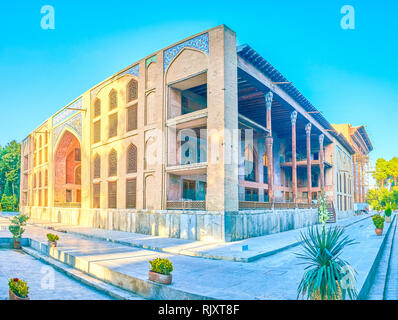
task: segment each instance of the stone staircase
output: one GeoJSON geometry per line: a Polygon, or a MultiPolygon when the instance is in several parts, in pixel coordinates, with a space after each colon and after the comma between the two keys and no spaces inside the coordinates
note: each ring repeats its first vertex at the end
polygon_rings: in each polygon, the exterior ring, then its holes
{"type": "Polygon", "coordinates": [[[328,219],[327,223],[336,223],[336,214],[333,202],[331,201],[329,202],[328,203],[327,208],[329,216],[329,221],[328,219]]]}

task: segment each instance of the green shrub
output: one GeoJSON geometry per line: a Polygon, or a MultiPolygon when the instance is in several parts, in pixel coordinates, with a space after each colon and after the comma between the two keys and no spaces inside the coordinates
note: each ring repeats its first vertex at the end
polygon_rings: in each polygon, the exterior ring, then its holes
{"type": "Polygon", "coordinates": [[[149,262],[151,266],[151,271],[154,272],[161,274],[168,275],[173,271],[173,266],[171,262],[167,259],[157,258],[156,259],[149,261],[149,262]]]}
{"type": "Polygon", "coordinates": [[[305,299],[338,300],[341,298],[345,299],[347,293],[351,300],[356,298],[357,292],[354,286],[343,286],[342,283],[346,268],[355,281],[355,270],[349,267],[349,263],[339,257],[345,247],[355,243],[344,234],[344,229],[340,227],[332,227],[327,230],[324,226],[321,231],[315,226],[310,226],[306,232],[300,234],[303,252],[297,254],[298,258],[302,260],[302,264],[306,265],[304,274],[297,291],[297,299],[302,295],[305,299]]]}
{"type": "Polygon", "coordinates": [[[13,278],[11,279],[10,279],[8,284],[11,291],[16,295],[21,298],[25,298],[28,296],[29,292],[29,287],[27,286],[27,282],[17,278],[13,278]]]}
{"type": "Polygon", "coordinates": [[[392,211],[391,207],[387,207],[385,210],[385,212],[384,212],[386,217],[390,217],[392,213],[392,211]]]}
{"type": "Polygon", "coordinates": [[[48,241],[53,242],[57,241],[59,240],[59,236],[57,235],[53,235],[55,234],[48,233],[47,235],[48,241]]]}
{"type": "Polygon", "coordinates": [[[374,224],[377,229],[382,229],[384,228],[384,224],[385,218],[380,215],[381,214],[377,214],[372,217],[372,219],[374,224]]]}
{"type": "Polygon", "coordinates": [[[11,221],[11,223],[9,227],[9,231],[12,233],[14,240],[21,239],[23,234],[25,230],[24,228],[21,228],[26,225],[26,221],[30,218],[26,215],[20,214],[21,215],[14,216],[11,221]]]}
{"type": "Polygon", "coordinates": [[[16,196],[17,195],[13,195],[7,196],[4,192],[3,195],[1,199],[1,206],[3,211],[16,212],[19,210],[18,200],[16,196]]]}

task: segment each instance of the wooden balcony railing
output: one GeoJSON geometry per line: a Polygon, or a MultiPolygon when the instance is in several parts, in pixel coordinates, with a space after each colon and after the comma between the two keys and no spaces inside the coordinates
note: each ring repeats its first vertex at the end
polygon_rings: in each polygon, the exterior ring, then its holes
{"type": "Polygon", "coordinates": [[[79,202],[55,202],[54,205],[55,207],[68,208],[81,208],[81,203],[79,202]]]}
{"type": "Polygon", "coordinates": [[[242,210],[249,209],[247,210],[254,209],[297,209],[295,208],[302,209],[307,209],[316,208],[319,206],[316,204],[301,203],[285,202],[277,202],[273,203],[267,202],[245,201],[240,201],[239,204],[239,209],[242,210]]]}
{"type": "Polygon", "coordinates": [[[176,210],[183,210],[187,209],[192,210],[205,210],[206,206],[206,205],[205,201],[187,200],[174,200],[170,201],[167,201],[167,209],[176,210]]]}

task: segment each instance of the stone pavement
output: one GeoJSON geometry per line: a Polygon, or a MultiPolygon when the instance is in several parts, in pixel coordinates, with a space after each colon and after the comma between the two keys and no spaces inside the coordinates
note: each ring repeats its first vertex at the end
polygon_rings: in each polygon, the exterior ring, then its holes
{"type": "MultiPolygon", "coordinates": [[[[32,219],[28,223],[58,231],[65,231],[70,234],[80,235],[90,239],[104,240],[133,247],[168,253],[200,257],[219,260],[224,260],[242,262],[250,262],[268,256],[272,255],[299,244],[300,232],[305,231],[307,228],[303,228],[265,236],[246,239],[241,241],[223,243],[219,242],[197,241],[180,239],[159,237],[127,232],[66,225],[32,219]],[[247,246],[248,250],[242,252],[242,246],[247,246]]],[[[345,227],[358,222],[369,217],[367,214],[366,216],[355,216],[327,226],[338,225],[345,227]]]]}
{"type": "MultiPolygon", "coordinates": [[[[209,259],[143,249],[81,236],[74,234],[58,232],[53,232],[60,236],[59,246],[51,252],[51,256],[67,263],[94,276],[138,293],[144,297],[155,299],[195,299],[206,298],[229,299],[296,299],[296,290],[304,271],[304,267],[295,255],[302,249],[296,246],[282,251],[276,254],[248,263],[209,259]],[[165,257],[170,259],[174,266],[172,285],[168,286],[157,285],[147,280],[149,265],[148,261],[156,257],[165,257]]],[[[376,237],[372,220],[368,217],[354,224],[347,223],[346,230],[350,237],[354,238],[358,243],[345,249],[343,256],[355,269],[358,273],[356,287],[360,290],[363,285],[379,249],[384,237],[376,237]]],[[[47,230],[34,226],[29,226],[25,236],[38,241],[35,245],[38,250],[45,244],[47,230]]],[[[265,243],[275,235],[261,237],[265,243]]]]}
{"type": "Polygon", "coordinates": [[[0,300],[8,300],[8,282],[10,278],[18,277],[28,282],[30,290],[30,298],[33,300],[108,300],[112,298],[88,287],[68,277],[19,250],[0,249],[0,300]],[[50,278],[53,271],[54,287],[49,286],[52,280],[50,278]]]}

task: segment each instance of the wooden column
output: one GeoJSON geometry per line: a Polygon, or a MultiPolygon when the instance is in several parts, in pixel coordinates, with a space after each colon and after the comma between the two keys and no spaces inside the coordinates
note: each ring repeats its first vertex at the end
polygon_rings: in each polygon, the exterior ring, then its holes
{"type": "Polygon", "coordinates": [[[270,91],[265,95],[266,109],[266,124],[269,131],[268,135],[266,138],[267,161],[268,163],[267,170],[268,168],[268,190],[269,202],[274,202],[273,185],[274,175],[273,166],[274,168],[273,161],[273,148],[272,127],[271,110],[273,97],[273,93],[270,91]]]}
{"type": "Polygon", "coordinates": [[[311,204],[312,202],[312,185],[311,166],[311,130],[312,126],[311,123],[308,123],[305,128],[306,132],[306,138],[307,158],[307,185],[308,199],[308,203],[311,204]]]}
{"type": "Polygon", "coordinates": [[[293,202],[297,204],[297,176],[296,149],[296,130],[297,112],[293,111],[291,114],[292,135],[292,177],[293,197],[293,202]]]}
{"type": "Polygon", "coordinates": [[[362,174],[362,188],[361,192],[362,196],[362,203],[366,202],[365,201],[365,195],[366,197],[365,192],[365,163],[364,158],[363,161],[361,161],[362,170],[361,168],[362,174]]]}
{"type": "Polygon", "coordinates": [[[320,170],[320,178],[321,190],[323,191],[325,186],[324,167],[324,149],[323,151],[324,136],[322,133],[319,137],[319,149],[320,147],[319,156],[320,166],[319,164],[320,170]]]}
{"type": "Polygon", "coordinates": [[[356,159],[356,155],[354,155],[353,158],[353,188],[354,198],[354,202],[357,202],[357,170],[356,159]]]}
{"type": "Polygon", "coordinates": [[[362,188],[361,184],[362,178],[362,172],[361,157],[359,157],[358,160],[358,202],[361,203],[362,203],[362,188]]]}

